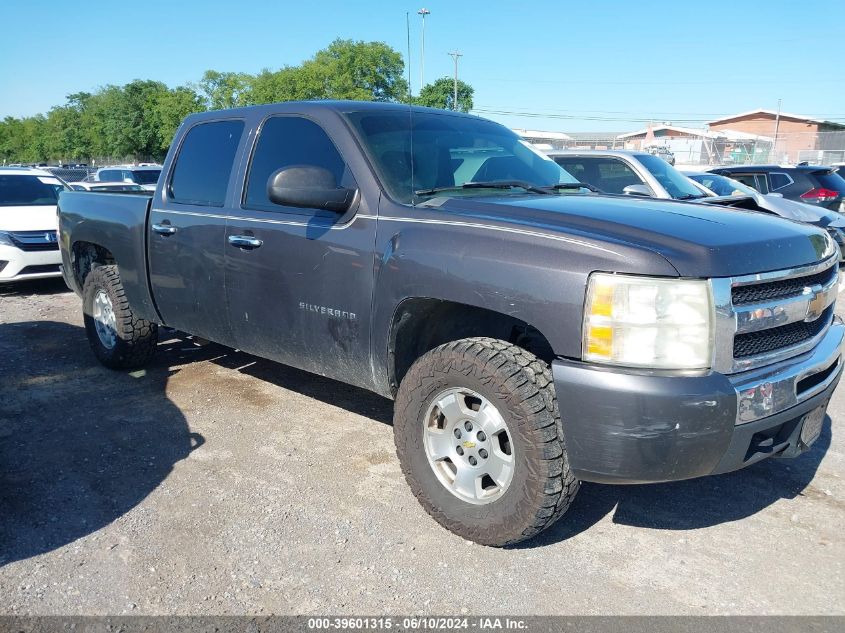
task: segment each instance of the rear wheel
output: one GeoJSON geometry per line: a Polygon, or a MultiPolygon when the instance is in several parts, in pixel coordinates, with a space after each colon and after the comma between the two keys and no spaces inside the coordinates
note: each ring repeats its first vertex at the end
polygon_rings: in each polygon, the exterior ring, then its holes
{"type": "Polygon", "coordinates": [[[416,497],[433,518],[457,535],[487,545],[502,546],[530,538],[554,523],[568,508],[579,487],[568,466],[551,372],[548,365],[520,347],[492,338],[470,338],[442,345],[417,360],[403,380],[396,398],[394,429],[397,451],[406,479],[416,497]]]}
{"type": "Polygon", "coordinates": [[[113,265],[96,267],[87,275],[83,288],[83,306],[85,327],[90,346],[100,362],[110,368],[119,369],[137,368],[146,364],[152,357],[155,351],[158,338],[158,329],[155,323],[136,317],[130,307],[121,283],[117,267],[113,265]]]}

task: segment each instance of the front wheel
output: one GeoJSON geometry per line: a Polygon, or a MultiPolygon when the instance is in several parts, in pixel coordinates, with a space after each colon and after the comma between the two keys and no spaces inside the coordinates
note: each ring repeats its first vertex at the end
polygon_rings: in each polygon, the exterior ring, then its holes
{"type": "Polygon", "coordinates": [[[85,328],[89,343],[98,360],[106,366],[115,369],[131,369],[143,366],[152,358],[156,348],[158,337],[157,324],[135,316],[127,301],[116,265],[107,265],[95,268],[86,277],[83,288],[83,307],[85,328]]]}
{"type": "Polygon", "coordinates": [[[471,338],[441,345],[417,360],[402,381],[395,405],[394,432],[397,452],[405,477],[413,492],[428,513],[443,526],[462,537],[485,545],[502,546],[528,539],[553,524],[568,509],[579,487],[569,468],[550,366],[520,347],[497,339],[471,338]]]}

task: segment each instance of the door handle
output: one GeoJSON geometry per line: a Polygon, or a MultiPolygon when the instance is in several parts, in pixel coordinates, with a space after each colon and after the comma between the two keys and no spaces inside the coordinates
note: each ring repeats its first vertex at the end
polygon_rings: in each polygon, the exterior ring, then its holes
{"type": "Polygon", "coordinates": [[[177,232],[177,228],[168,224],[153,224],[151,227],[154,232],[161,235],[166,236],[171,235],[177,232]]]}
{"type": "Polygon", "coordinates": [[[228,239],[229,244],[245,250],[250,250],[258,248],[263,244],[262,240],[250,236],[230,235],[228,239]]]}

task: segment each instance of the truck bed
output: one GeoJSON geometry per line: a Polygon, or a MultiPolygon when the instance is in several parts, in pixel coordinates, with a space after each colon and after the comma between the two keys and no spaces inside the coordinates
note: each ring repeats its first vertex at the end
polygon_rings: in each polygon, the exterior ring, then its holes
{"type": "Polygon", "coordinates": [[[153,192],[145,192],[149,195],[111,192],[107,193],[66,191],[60,194],[58,205],[59,223],[59,238],[62,254],[64,279],[70,288],[81,295],[82,289],[77,273],[78,259],[88,243],[98,245],[108,251],[112,258],[120,267],[121,277],[127,297],[139,315],[151,320],[158,320],[148,283],[146,261],[146,225],[152,199],[153,192]],[[72,234],[74,243],[68,243],[72,234]]]}

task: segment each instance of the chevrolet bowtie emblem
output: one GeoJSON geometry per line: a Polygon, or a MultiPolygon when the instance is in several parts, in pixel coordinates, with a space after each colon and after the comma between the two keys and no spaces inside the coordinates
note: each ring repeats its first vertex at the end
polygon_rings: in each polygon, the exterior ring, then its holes
{"type": "MultiPolygon", "coordinates": [[[[817,292],[808,303],[805,321],[810,322],[814,321],[819,318],[826,308],[827,306],[827,295],[823,292],[817,292]]],[[[805,294],[808,294],[812,291],[809,287],[804,289],[805,294]]]]}
{"type": "Polygon", "coordinates": [[[471,449],[475,447],[476,445],[477,444],[471,441],[464,441],[462,445],[466,449],[471,449]]]}

